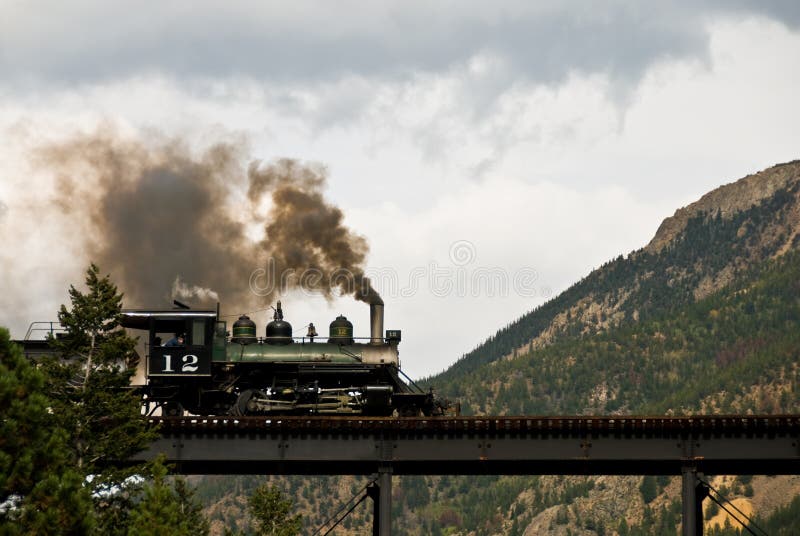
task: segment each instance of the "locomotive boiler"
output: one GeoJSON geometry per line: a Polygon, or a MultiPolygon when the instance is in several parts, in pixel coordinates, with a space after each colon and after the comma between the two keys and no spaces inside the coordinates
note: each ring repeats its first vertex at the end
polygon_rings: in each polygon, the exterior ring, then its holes
{"type": "Polygon", "coordinates": [[[228,329],[227,322],[220,317],[218,311],[182,309],[164,310],[123,310],[122,327],[146,332],[146,385],[140,387],[148,414],[160,408],[162,415],[180,415],[186,412],[197,415],[338,415],[357,414],[381,416],[433,416],[453,413],[455,408],[435,397],[432,391],[424,391],[401,372],[398,348],[402,336],[399,330],[383,330],[383,302],[370,304],[370,338],[355,339],[352,323],[341,315],[330,323],[328,336],[324,343],[312,323],[304,337],[294,337],[291,324],[284,318],[280,300],[263,336],[258,336],[257,324],[244,314],[228,329]],[[161,340],[173,334],[177,335],[162,347],[161,340]]]}

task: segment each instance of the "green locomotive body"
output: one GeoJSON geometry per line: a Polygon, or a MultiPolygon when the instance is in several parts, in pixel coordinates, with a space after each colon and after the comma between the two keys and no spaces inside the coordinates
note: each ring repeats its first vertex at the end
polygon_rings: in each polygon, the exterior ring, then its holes
{"type": "Polygon", "coordinates": [[[141,387],[147,412],[151,413],[160,408],[161,414],[176,415],[187,413],[198,415],[350,414],[420,416],[442,415],[453,411],[448,405],[401,378],[398,346],[401,339],[401,331],[389,330],[383,335],[383,304],[372,304],[371,309],[371,337],[354,340],[352,324],[341,316],[332,322],[327,342],[317,342],[318,335],[312,323],[306,337],[294,338],[279,301],[273,320],[266,326],[266,337],[257,337],[255,323],[246,316],[240,317],[232,326],[233,336],[229,336],[227,323],[214,311],[176,310],[124,310],[121,323],[126,329],[146,331],[146,385],[141,387]],[[162,338],[173,334],[175,338],[162,346],[162,338]]]}

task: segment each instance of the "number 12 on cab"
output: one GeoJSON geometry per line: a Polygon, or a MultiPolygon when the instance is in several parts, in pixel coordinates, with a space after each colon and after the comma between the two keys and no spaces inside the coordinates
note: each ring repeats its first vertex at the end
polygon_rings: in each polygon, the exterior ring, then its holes
{"type": "Polygon", "coordinates": [[[148,362],[148,372],[150,376],[173,375],[189,376],[210,375],[211,371],[211,355],[209,349],[205,348],[177,347],[157,347],[151,349],[148,362]]]}

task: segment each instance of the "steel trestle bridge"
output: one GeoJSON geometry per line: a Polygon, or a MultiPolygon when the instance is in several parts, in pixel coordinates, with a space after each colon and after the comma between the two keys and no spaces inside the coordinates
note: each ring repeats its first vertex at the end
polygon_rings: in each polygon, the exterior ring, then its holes
{"type": "Polygon", "coordinates": [[[391,475],[555,474],[584,475],[637,475],[650,474],[683,475],[683,535],[702,534],[702,500],[706,497],[703,474],[800,474],[800,415],[705,415],[701,416],[556,416],[400,418],[364,417],[178,417],[150,418],[162,434],[137,460],[151,459],[162,452],[181,474],[240,474],[377,475],[377,489],[372,495],[375,501],[374,535],[390,535],[391,475]]]}

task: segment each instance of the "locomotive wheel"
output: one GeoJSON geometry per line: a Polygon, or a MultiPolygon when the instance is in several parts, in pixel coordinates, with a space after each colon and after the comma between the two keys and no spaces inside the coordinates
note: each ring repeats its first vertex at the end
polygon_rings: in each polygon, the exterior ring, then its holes
{"type": "Polygon", "coordinates": [[[247,389],[240,394],[231,408],[230,413],[237,416],[245,416],[253,413],[249,408],[249,403],[254,396],[261,394],[260,390],[254,389],[247,389]]]}

